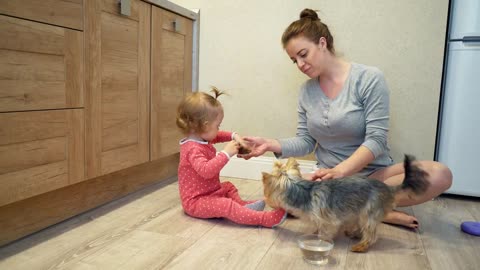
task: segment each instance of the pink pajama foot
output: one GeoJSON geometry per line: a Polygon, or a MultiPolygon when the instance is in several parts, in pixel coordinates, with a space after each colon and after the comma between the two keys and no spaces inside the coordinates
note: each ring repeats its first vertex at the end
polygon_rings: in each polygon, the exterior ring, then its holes
{"type": "Polygon", "coordinates": [[[281,209],[277,209],[277,210],[266,212],[262,220],[262,226],[267,227],[275,228],[275,227],[280,225],[285,221],[287,214],[286,210],[281,209]]]}
{"type": "Polygon", "coordinates": [[[253,210],[258,211],[263,211],[265,207],[265,203],[264,200],[258,200],[258,201],[251,203],[245,205],[245,208],[246,207],[253,210]]]}

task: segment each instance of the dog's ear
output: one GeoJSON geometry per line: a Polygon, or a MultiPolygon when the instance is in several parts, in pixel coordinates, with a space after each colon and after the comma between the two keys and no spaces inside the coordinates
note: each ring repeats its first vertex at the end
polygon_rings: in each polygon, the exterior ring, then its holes
{"type": "Polygon", "coordinates": [[[270,179],[272,179],[272,175],[268,173],[264,172],[262,172],[262,183],[265,185],[269,183],[270,183],[270,179]]]}
{"type": "Polygon", "coordinates": [[[278,160],[274,162],[274,166],[272,167],[280,169],[281,168],[283,164],[279,161],[278,160]]]}
{"type": "Polygon", "coordinates": [[[262,179],[269,178],[273,175],[270,174],[265,172],[262,172],[262,179]]]}
{"type": "Polygon", "coordinates": [[[288,167],[295,167],[299,165],[296,159],[291,157],[290,157],[287,162],[286,165],[288,167]]]}

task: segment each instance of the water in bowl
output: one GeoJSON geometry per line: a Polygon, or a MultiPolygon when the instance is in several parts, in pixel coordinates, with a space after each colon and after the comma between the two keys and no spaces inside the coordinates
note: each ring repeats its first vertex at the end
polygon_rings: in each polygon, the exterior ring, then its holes
{"type": "Polygon", "coordinates": [[[333,247],[333,242],[326,240],[324,240],[312,235],[312,236],[303,237],[298,243],[302,251],[304,260],[311,264],[320,265],[326,265],[328,262],[328,256],[333,247]]]}

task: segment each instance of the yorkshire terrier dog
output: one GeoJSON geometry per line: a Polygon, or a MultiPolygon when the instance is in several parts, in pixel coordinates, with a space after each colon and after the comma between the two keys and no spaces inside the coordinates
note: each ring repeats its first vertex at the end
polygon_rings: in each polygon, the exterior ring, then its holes
{"type": "Polygon", "coordinates": [[[425,192],[430,183],[426,180],[428,174],[412,163],[414,159],[412,156],[405,155],[404,163],[405,177],[402,184],[398,186],[388,186],[380,181],[359,176],[351,176],[332,180],[320,181],[309,181],[302,178],[297,161],[293,158],[289,158],[285,165],[276,161],[271,174],[263,172],[263,183],[266,202],[271,208],[282,208],[296,217],[312,221],[316,224],[319,234],[332,238],[342,229],[348,237],[361,238],[359,242],[352,246],[351,251],[358,252],[366,252],[371,245],[376,242],[376,227],[383,219],[385,215],[395,207],[395,194],[406,191],[409,196],[414,194],[419,195],[425,192]]]}

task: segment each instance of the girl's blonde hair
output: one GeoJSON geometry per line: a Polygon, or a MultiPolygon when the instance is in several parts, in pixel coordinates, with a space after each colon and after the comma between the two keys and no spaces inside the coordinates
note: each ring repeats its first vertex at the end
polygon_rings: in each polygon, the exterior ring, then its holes
{"type": "Polygon", "coordinates": [[[300,14],[300,19],[297,20],[291,23],[284,32],[282,36],[282,44],[284,48],[291,39],[301,35],[305,37],[316,44],[318,44],[321,37],[325,38],[327,42],[327,49],[335,56],[334,40],[332,35],[329,30],[328,26],[322,22],[318,16],[317,12],[311,9],[304,9],[300,14]]]}
{"type": "Polygon", "coordinates": [[[177,111],[176,124],[184,134],[197,133],[201,133],[205,131],[207,122],[214,120],[222,110],[222,104],[216,99],[225,93],[213,86],[211,92],[213,92],[215,96],[210,95],[204,92],[197,92],[187,95],[178,106],[177,111]]]}

